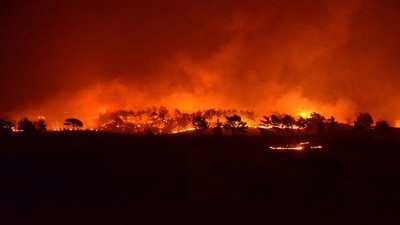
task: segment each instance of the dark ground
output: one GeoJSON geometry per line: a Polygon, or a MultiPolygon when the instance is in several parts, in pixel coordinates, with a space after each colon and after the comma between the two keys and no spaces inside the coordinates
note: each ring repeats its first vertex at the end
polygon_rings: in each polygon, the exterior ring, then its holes
{"type": "Polygon", "coordinates": [[[78,132],[74,133],[49,133],[31,136],[20,134],[0,138],[0,190],[1,224],[194,224],[400,224],[397,215],[400,211],[400,143],[392,140],[376,140],[369,138],[317,138],[326,148],[312,152],[274,152],[267,149],[270,144],[309,139],[304,137],[224,136],[220,137],[185,135],[163,136],[137,136],[78,132]]]}

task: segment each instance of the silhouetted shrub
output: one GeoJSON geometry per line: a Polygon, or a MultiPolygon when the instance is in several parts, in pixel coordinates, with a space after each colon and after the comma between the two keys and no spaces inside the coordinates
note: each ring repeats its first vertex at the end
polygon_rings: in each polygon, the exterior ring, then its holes
{"type": "Polygon", "coordinates": [[[289,128],[293,129],[293,125],[295,124],[295,120],[294,117],[288,114],[284,114],[282,117],[281,121],[283,126],[287,128],[289,128]]]}
{"type": "Polygon", "coordinates": [[[242,121],[240,116],[235,114],[236,115],[230,116],[232,117],[227,116],[226,119],[226,123],[225,121],[224,127],[226,130],[230,130],[232,133],[233,134],[243,134],[247,132],[248,127],[246,122],[242,121]]]}
{"type": "Polygon", "coordinates": [[[378,131],[387,131],[390,127],[388,123],[386,123],[388,122],[384,120],[380,120],[376,122],[375,129],[378,131]]]}
{"type": "Polygon", "coordinates": [[[218,118],[217,121],[218,122],[216,122],[214,127],[213,130],[214,135],[219,136],[223,135],[222,134],[222,129],[223,125],[219,120],[218,118]]]}
{"type": "Polygon", "coordinates": [[[325,117],[320,114],[316,112],[314,112],[310,114],[310,118],[307,118],[308,125],[307,128],[313,132],[316,133],[320,134],[323,133],[326,121],[325,117]]]}
{"type": "Polygon", "coordinates": [[[354,128],[357,130],[367,130],[372,128],[373,120],[372,116],[368,113],[360,113],[357,118],[355,122],[354,123],[354,128]]]}
{"type": "Polygon", "coordinates": [[[39,131],[44,132],[47,130],[47,125],[44,119],[40,118],[42,119],[40,119],[36,122],[37,128],[39,131]]]}
{"type": "Polygon", "coordinates": [[[36,128],[34,122],[31,121],[27,118],[23,118],[22,120],[18,121],[18,130],[21,130],[27,133],[31,133],[36,131],[36,128]]]}
{"type": "Polygon", "coordinates": [[[297,126],[300,128],[305,128],[309,127],[309,123],[307,119],[303,117],[299,117],[296,121],[295,125],[296,123],[296,127],[297,126]]]}
{"type": "Polygon", "coordinates": [[[209,126],[205,118],[204,118],[200,116],[196,116],[192,121],[192,124],[194,128],[195,128],[197,132],[203,132],[209,128],[209,126]]]}
{"type": "Polygon", "coordinates": [[[374,126],[374,131],[376,134],[378,138],[385,139],[389,139],[393,138],[394,133],[394,129],[391,128],[387,121],[383,120],[379,120],[378,122],[377,120],[375,127],[374,126]]]}

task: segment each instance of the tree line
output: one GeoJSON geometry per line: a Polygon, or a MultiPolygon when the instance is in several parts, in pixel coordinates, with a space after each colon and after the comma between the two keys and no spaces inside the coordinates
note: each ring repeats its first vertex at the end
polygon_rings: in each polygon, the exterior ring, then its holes
{"type": "MultiPolygon", "coordinates": [[[[8,133],[14,131],[21,131],[27,133],[31,133],[46,132],[47,130],[47,125],[45,119],[41,118],[40,118],[36,121],[29,120],[29,119],[25,117],[17,122],[15,125],[12,121],[4,119],[0,119],[0,133],[8,133]]],[[[81,120],[74,118],[68,118],[64,120],[64,125],[68,127],[71,127],[72,130],[83,127],[83,123],[81,120]]]]}
{"type": "MultiPolygon", "coordinates": [[[[309,117],[304,117],[300,116],[297,118],[289,114],[274,113],[269,115],[264,115],[258,126],[259,131],[263,134],[271,130],[278,132],[297,129],[303,130],[303,129],[317,133],[322,133],[326,128],[333,129],[339,124],[333,116],[326,118],[322,115],[316,112],[312,112],[309,117]]],[[[192,120],[191,123],[196,132],[203,133],[210,128],[215,135],[221,135],[224,129],[234,135],[247,133],[248,129],[248,125],[247,122],[243,121],[240,115],[236,114],[229,116],[225,116],[225,121],[221,122],[218,118],[216,122],[212,123],[208,121],[208,117],[206,114],[202,115],[197,114],[192,120]]],[[[0,133],[6,133],[14,130],[21,131],[28,133],[41,132],[47,132],[47,125],[45,120],[41,118],[36,121],[32,121],[27,118],[23,118],[16,123],[18,124],[13,124],[10,120],[0,119],[0,133]]],[[[391,128],[386,120],[378,120],[375,125],[372,116],[368,113],[359,113],[359,114],[353,124],[354,129],[358,131],[369,130],[385,131],[391,128]]],[[[83,127],[83,122],[76,118],[66,118],[63,124],[71,130],[79,129],[83,127]]],[[[122,119],[119,123],[123,123],[122,119]]]]}
{"type": "MultiPolygon", "coordinates": [[[[339,124],[333,116],[326,118],[322,115],[316,112],[312,112],[309,117],[303,117],[301,116],[297,118],[289,114],[283,114],[275,113],[268,116],[264,116],[258,127],[259,131],[264,134],[268,131],[273,130],[277,132],[288,130],[293,130],[296,128],[302,130],[304,129],[316,133],[322,133],[326,128],[333,129],[339,124]]],[[[193,126],[197,132],[202,133],[211,127],[213,128],[214,133],[218,134],[222,133],[222,128],[232,132],[232,134],[243,134],[247,132],[248,127],[246,122],[242,121],[241,117],[236,114],[232,116],[226,116],[226,122],[224,123],[219,122],[219,119],[212,127],[208,122],[206,118],[201,116],[194,118],[192,122],[193,126]]],[[[374,121],[372,117],[369,113],[359,113],[359,114],[354,122],[353,126],[356,131],[365,131],[375,129],[373,130],[385,132],[391,128],[386,120],[378,120],[374,126],[374,121]]]]}

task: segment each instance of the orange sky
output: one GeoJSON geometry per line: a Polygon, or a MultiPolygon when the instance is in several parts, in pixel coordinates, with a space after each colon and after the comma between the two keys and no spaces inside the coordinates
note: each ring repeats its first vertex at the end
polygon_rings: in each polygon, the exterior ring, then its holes
{"type": "Polygon", "coordinates": [[[318,111],[327,116],[334,115],[340,120],[354,119],[358,112],[370,112],[376,119],[386,119],[394,125],[395,120],[400,120],[400,74],[400,3],[396,1],[344,1],[276,1],[254,0],[243,1],[189,0],[153,1],[26,1],[0,3],[1,38],[0,45],[0,84],[0,116],[14,118],[43,116],[52,124],[60,124],[66,117],[77,117],[90,123],[102,112],[120,109],[134,109],[162,105],[189,111],[208,108],[252,110],[261,114],[277,111],[295,114],[302,112],[318,111]]]}

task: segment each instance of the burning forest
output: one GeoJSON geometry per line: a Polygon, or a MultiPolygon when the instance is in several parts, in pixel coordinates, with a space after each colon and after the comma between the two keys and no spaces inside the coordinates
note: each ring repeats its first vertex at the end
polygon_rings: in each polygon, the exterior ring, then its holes
{"type": "Polygon", "coordinates": [[[398,224],[397,211],[400,193],[400,0],[105,0],[2,0],[0,7],[0,224],[108,224],[219,224],[383,224],[398,224]]]}
{"type": "Polygon", "coordinates": [[[266,115],[259,115],[251,111],[239,110],[218,110],[214,109],[200,110],[191,113],[183,112],[177,109],[171,111],[164,107],[153,107],[142,110],[120,110],[112,112],[100,114],[96,120],[96,126],[84,126],[85,121],[75,118],[66,118],[62,127],[48,127],[45,118],[41,117],[37,120],[32,121],[27,118],[15,121],[0,119],[0,127],[1,133],[19,132],[32,133],[39,132],[84,131],[141,135],[146,134],[175,134],[186,133],[211,134],[219,136],[223,134],[242,135],[266,135],[270,134],[288,136],[295,134],[312,135],[318,135],[322,134],[331,135],[335,135],[340,132],[357,131],[368,132],[379,136],[393,134],[396,128],[390,126],[386,120],[379,120],[375,122],[369,113],[359,113],[355,121],[351,123],[342,123],[336,120],[335,116],[326,117],[319,113],[315,112],[309,113],[300,113],[297,115],[275,112],[270,113],[266,115]]]}
{"type": "Polygon", "coordinates": [[[161,107],[159,108],[150,108],[146,110],[130,111],[122,110],[105,114],[101,114],[98,119],[98,130],[110,132],[135,133],[144,133],[148,132],[157,133],[179,133],[196,130],[196,129],[200,124],[195,125],[197,117],[201,119],[196,123],[201,123],[201,121],[207,121],[207,129],[209,124],[214,128],[220,121],[225,121],[226,117],[232,116],[238,114],[242,116],[244,121],[246,121],[247,125],[251,127],[258,127],[257,117],[254,112],[248,111],[226,110],[219,110],[211,109],[203,111],[198,111],[191,113],[184,113],[176,109],[171,112],[166,107],[161,107]]]}
{"type": "MultiPolygon", "coordinates": [[[[304,2],[251,0],[247,2],[233,0],[228,4],[224,1],[187,1],[174,0],[173,3],[153,0],[140,3],[122,1],[120,10],[108,3],[101,4],[86,2],[71,1],[31,3],[3,3],[0,21],[5,21],[2,32],[0,81],[3,85],[0,91],[0,117],[12,119],[45,117],[49,126],[54,129],[62,127],[64,118],[74,117],[83,120],[89,129],[96,129],[98,115],[111,113],[121,110],[141,109],[153,106],[165,106],[171,110],[170,117],[175,118],[173,108],[188,113],[210,109],[240,109],[254,112],[260,116],[273,110],[295,115],[299,112],[318,112],[325,115],[333,115],[342,123],[353,122],[359,112],[369,112],[379,119],[386,119],[391,126],[400,126],[399,66],[398,62],[400,17],[398,13],[399,4],[395,1],[379,2],[354,0],[337,3],[323,0],[316,0],[304,2]]],[[[170,126],[164,120],[162,129],[168,130],[170,126]]],[[[164,118],[159,118],[153,123],[160,123],[164,118]]]]}

